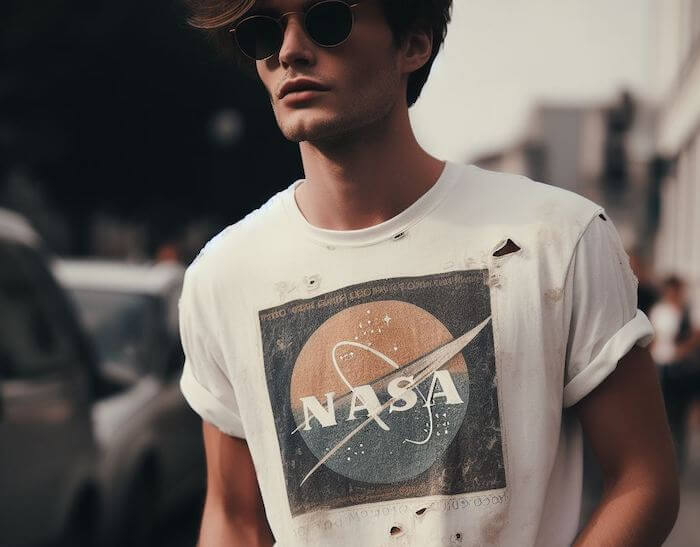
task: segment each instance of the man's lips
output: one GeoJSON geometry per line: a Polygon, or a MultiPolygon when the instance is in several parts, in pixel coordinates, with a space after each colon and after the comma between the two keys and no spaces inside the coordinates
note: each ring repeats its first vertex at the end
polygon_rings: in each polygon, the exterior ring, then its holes
{"type": "Polygon", "coordinates": [[[289,103],[293,103],[306,101],[314,98],[324,92],[323,90],[313,90],[307,89],[305,90],[293,91],[286,94],[282,99],[283,102],[289,103]]]}
{"type": "Polygon", "coordinates": [[[327,91],[329,88],[320,82],[306,78],[298,78],[296,79],[286,81],[281,87],[278,94],[278,98],[280,99],[284,98],[287,94],[306,91],[327,91]]]}

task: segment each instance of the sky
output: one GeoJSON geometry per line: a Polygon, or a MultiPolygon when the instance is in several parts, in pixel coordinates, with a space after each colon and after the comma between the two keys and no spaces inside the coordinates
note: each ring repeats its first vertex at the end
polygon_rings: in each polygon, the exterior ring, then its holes
{"type": "Polygon", "coordinates": [[[553,102],[557,104],[606,103],[614,100],[623,86],[644,97],[652,85],[652,21],[654,0],[454,0],[452,16],[443,49],[435,60],[430,76],[418,101],[409,111],[417,140],[430,152],[438,157],[455,161],[469,161],[476,156],[496,151],[517,141],[524,134],[529,113],[539,102],[553,102]]]}

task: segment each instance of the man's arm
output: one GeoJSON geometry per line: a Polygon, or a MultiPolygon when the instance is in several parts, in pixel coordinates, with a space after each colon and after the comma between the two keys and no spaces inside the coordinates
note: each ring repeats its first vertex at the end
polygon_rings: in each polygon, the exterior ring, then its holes
{"type": "Polygon", "coordinates": [[[600,503],[576,542],[575,546],[660,546],[675,523],[679,505],[679,491],[678,476],[671,438],[654,364],[647,348],[633,346],[606,380],[574,406],[603,472],[604,490],[600,503]]]}
{"type": "Polygon", "coordinates": [[[246,441],[226,434],[210,423],[202,421],[207,470],[207,488],[199,538],[197,547],[238,547],[271,546],[275,542],[267,521],[254,467],[246,441]]]}

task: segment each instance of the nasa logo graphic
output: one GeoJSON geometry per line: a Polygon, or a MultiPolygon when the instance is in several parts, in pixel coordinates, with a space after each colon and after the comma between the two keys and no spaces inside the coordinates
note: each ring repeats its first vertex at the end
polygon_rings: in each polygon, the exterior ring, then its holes
{"type": "Polygon", "coordinates": [[[291,514],[304,514],[319,507],[332,508],[424,495],[466,493],[505,487],[494,357],[487,270],[471,270],[416,277],[384,279],[360,284],[259,312],[266,375],[287,486],[291,514]]]}

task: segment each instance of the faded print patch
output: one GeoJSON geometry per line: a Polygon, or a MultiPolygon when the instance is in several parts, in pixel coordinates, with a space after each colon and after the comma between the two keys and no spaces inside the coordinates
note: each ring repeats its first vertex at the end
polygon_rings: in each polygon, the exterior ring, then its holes
{"type": "Polygon", "coordinates": [[[415,277],[391,278],[353,285],[308,299],[297,300],[259,312],[267,383],[275,420],[291,513],[295,516],[315,510],[429,495],[452,495],[504,488],[505,484],[487,269],[459,271],[415,277]]]}

